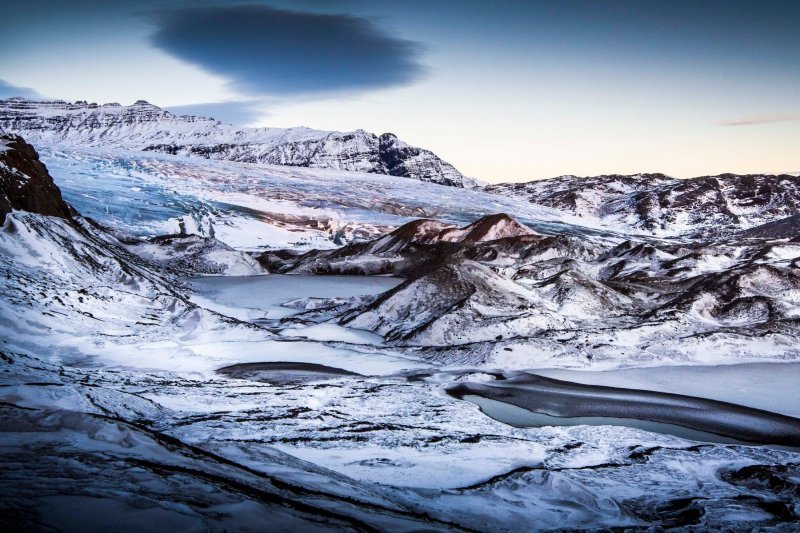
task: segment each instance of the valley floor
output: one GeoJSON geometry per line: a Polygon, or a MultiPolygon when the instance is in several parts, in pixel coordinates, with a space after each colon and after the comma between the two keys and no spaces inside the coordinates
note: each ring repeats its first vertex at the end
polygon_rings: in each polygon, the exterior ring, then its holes
{"type": "Polygon", "coordinates": [[[7,528],[76,531],[117,529],[121,520],[132,530],[278,530],[507,531],[598,529],[796,530],[800,514],[800,452],[795,445],[800,420],[797,243],[788,241],[698,243],[619,234],[595,220],[570,217],[521,199],[376,175],[202,160],[164,155],[45,147],[42,153],[69,203],[96,222],[77,215],[63,218],[14,210],[0,229],[0,512],[7,528]],[[437,267],[446,249],[448,264],[406,277],[302,275],[345,268],[387,267],[414,264],[420,253],[437,267]],[[189,273],[262,273],[266,261],[290,274],[183,277],[189,273]],[[470,242],[477,218],[492,213],[492,230],[470,242]],[[385,231],[424,216],[410,238],[385,231]],[[719,431],[715,418],[726,428],[746,428],[747,443],[719,431]],[[261,263],[243,250],[274,252],[261,263]],[[670,423],[641,420],[648,409],[670,423]],[[291,261],[313,248],[306,263],[291,261]]]}
{"type": "MultiPolygon", "coordinates": [[[[398,282],[391,278],[272,276],[184,279],[193,302],[258,325],[221,337],[198,328],[174,338],[92,347],[92,339],[71,342],[89,357],[64,368],[58,355],[33,362],[13,348],[21,339],[5,343],[1,393],[4,404],[0,453],[4,464],[2,512],[15,523],[31,523],[74,531],[106,527],[122,515],[134,530],[156,522],[184,530],[203,528],[260,529],[265,522],[313,528],[356,529],[458,529],[511,531],[644,525],[791,529],[796,515],[800,453],[779,447],[701,442],[630,427],[607,425],[565,425],[519,428],[491,419],[472,403],[450,397],[444,389],[463,382],[492,383],[492,369],[437,367],[399,349],[383,346],[377,336],[332,325],[282,328],[279,320],[297,311],[280,303],[310,296],[345,297],[382,291],[398,282]],[[275,379],[255,380],[228,377],[216,370],[236,363],[307,362],[306,370],[282,370],[275,379]],[[324,367],[346,370],[347,374],[325,372],[324,367]]],[[[535,369],[537,374],[573,381],[696,395],[798,416],[797,362],[703,367],[654,367],[595,372],[561,369],[535,369]]]]}

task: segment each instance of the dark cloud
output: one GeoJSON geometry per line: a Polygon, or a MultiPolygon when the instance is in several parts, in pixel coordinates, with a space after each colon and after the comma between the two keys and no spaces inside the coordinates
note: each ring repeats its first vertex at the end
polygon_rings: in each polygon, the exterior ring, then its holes
{"type": "Polygon", "coordinates": [[[220,121],[240,126],[246,126],[252,123],[256,118],[263,117],[265,114],[260,108],[259,104],[254,102],[240,101],[231,101],[233,102],[206,103],[166,107],[165,109],[177,115],[190,115],[211,117],[220,121]]]}
{"type": "Polygon", "coordinates": [[[723,121],[718,124],[728,126],[739,126],[756,125],[768,123],[795,121],[800,120],[800,113],[791,113],[789,114],[783,114],[761,115],[746,117],[734,120],[723,121]]]}
{"type": "Polygon", "coordinates": [[[4,80],[0,79],[0,98],[22,97],[27,98],[42,98],[42,95],[33,89],[25,87],[21,87],[10,84],[4,80]]]}
{"type": "Polygon", "coordinates": [[[423,70],[419,62],[420,46],[413,42],[397,38],[384,32],[369,19],[343,14],[319,14],[298,12],[253,5],[180,8],[148,12],[157,28],[151,42],[167,53],[229,79],[235,89],[247,94],[274,95],[319,94],[402,85],[417,79],[423,70]]]}

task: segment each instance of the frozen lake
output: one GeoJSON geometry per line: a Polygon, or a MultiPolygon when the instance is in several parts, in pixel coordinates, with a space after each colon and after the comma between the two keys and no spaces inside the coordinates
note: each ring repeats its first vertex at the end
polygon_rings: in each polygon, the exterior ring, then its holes
{"type": "Polygon", "coordinates": [[[295,299],[311,297],[316,298],[343,298],[366,295],[376,295],[395,287],[404,281],[402,278],[367,276],[313,276],[270,274],[257,276],[220,276],[184,278],[200,298],[197,303],[237,318],[248,320],[269,319],[278,319],[295,314],[297,310],[280,305],[295,299]]]}
{"type": "Polygon", "coordinates": [[[685,439],[702,442],[729,443],[743,443],[734,439],[673,424],[669,424],[631,418],[609,417],[557,417],[534,412],[511,404],[477,395],[466,395],[463,399],[479,406],[483,413],[496,420],[519,428],[554,426],[575,426],[584,425],[599,426],[603,425],[622,426],[653,432],[677,436],[685,439]]]}
{"type": "Polygon", "coordinates": [[[297,298],[308,297],[328,298],[378,294],[395,287],[405,280],[393,277],[357,276],[326,276],[322,275],[312,276],[271,274],[256,276],[217,276],[186,278],[199,293],[225,304],[249,307],[265,307],[277,305],[297,298]]]}

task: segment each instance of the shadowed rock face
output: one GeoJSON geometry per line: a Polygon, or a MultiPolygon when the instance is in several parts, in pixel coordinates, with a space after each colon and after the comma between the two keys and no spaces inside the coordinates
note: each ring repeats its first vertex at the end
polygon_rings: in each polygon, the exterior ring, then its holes
{"type": "Polygon", "coordinates": [[[61,193],[33,147],[17,135],[0,134],[0,224],[5,222],[5,217],[13,210],[21,210],[39,214],[64,218],[71,218],[72,210],[62,198],[61,193]]]}
{"type": "Polygon", "coordinates": [[[800,240],[800,213],[786,218],[751,228],[741,233],[742,237],[752,238],[775,239],[791,239],[796,242],[800,240]]]}

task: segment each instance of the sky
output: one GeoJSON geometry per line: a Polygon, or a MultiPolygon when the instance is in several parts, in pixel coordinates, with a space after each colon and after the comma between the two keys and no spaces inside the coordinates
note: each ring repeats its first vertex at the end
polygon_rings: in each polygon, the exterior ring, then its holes
{"type": "Polygon", "coordinates": [[[29,0],[5,5],[0,20],[0,95],[129,104],[141,98],[177,113],[204,114],[243,126],[305,126],[326,130],[392,132],[410,144],[428,148],[467,175],[491,182],[534,180],[567,174],[586,175],[662,172],[679,178],[721,173],[800,173],[800,1],[508,0],[407,0],[403,1],[321,0],[227,2],[159,0],[70,2],[47,0],[29,0]]]}

